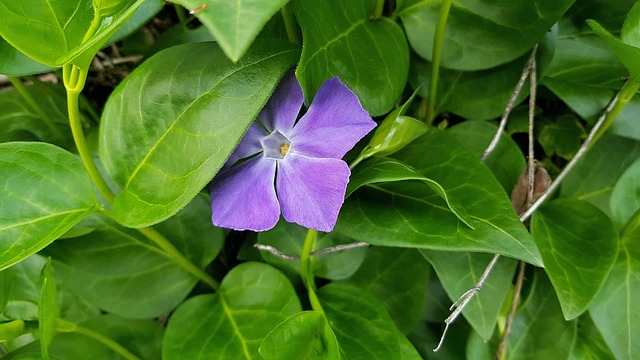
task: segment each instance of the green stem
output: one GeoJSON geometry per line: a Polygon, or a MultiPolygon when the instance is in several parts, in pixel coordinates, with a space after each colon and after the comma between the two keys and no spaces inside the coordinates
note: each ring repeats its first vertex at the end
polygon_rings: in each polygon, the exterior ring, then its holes
{"type": "Polygon", "coordinates": [[[446,24],[452,1],[450,0],[444,0],[441,4],[440,10],[434,35],[434,39],[432,53],[432,74],[431,79],[429,101],[427,113],[427,123],[432,124],[434,117],[436,99],[437,87],[439,76],[440,62],[442,53],[442,49],[444,41],[445,29],[446,24]]]}
{"type": "Polygon", "coordinates": [[[67,91],[68,112],[71,130],[77,149],[82,160],[89,175],[99,191],[107,202],[114,203],[115,195],[106,182],[100,173],[90,153],[89,149],[82,127],[79,110],[79,96],[86,80],[87,71],[79,68],[71,64],[68,64],[63,67],[63,77],[67,91]]]}
{"type": "Polygon", "coordinates": [[[291,43],[298,44],[298,46],[301,42],[299,37],[295,18],[289,4],[285,4],[281,9],[281,13],[284,23],[288,39],[291,43]]]}
{"type": "Polygon", "coordinates": [[[57,330],[61,332],[73,332],[84,335],[101,343],[109,348],[127,360],[140,360],[140,358],[135,355],[118,343],[106,336],[91,329],[86,328],[72,322],[58,318],[56,322],[57,324],[57,330]]]}
{"type": "Polygon", "coordinates": [[[35,100],[31,94],[26,88],[21,79],[13,77],[8,77],[15,90],[20,94],[25,101],[31,108],[42,120],[45,124],[52,132],[56,138],[63,139],[64,135],[60,129],[55,125],[52,119],[42,108],[35,100]]]}
{"type": "Polygon", "coordinates": [[[640,76],[636,76],[636,77],[627,81],[621,89],[618,96],[618,100],[614,106],[608,114],[603,124],[594,137],[589,147],[596,143],[599,138],[605,133],[617,117],[622,110],[640,88],[640,76]]]}
{"type": "Polygon", "coordinates": [[[309,229],[305,238],[300,260],[300,272],[304,284],[307,288],[310,302],[312,309],[322,314],[326,318],[325,314],[315,291],[316,289],[310,255],[313,249],[315,240],[317,236],[317,231],[315,230],[309,229]]]}
{"type": "Polygon", "coordinates": [[[386,0],[376,0],[373,12],[370,17],[370,20],[375,20],[381,17],[383,12],[385,1],[386,0]]]}
{"type": "Polygon", "coordinates": [[[179,21],[181,25],[186,25],[187,21],[186,17],[184,13],[183,7],[177,4],[174,4],[174,8],[179,21]]]}
{"type": "Polygon", "coordinates": [[[215,290],[218,291],[220,286],[219,283],[208,274],[189,260],[170,242],[160,233],[156,229],[150,227],[142,228],[135,229],[152,241],[180,266],[187,271],[208,285],[215,290]]]}

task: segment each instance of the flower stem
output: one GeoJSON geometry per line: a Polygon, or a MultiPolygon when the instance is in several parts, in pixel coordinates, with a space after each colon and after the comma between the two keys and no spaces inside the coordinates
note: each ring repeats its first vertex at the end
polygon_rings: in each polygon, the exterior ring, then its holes
{"type": "Polygon", "coordinates": [[[310,255],[313,249],[314,243],[317,236],[317,231],[315,230],[309,229],[305,238],[300,260],[300,272],[304,285],[307,287],[310,303],[313,310],[319,312],[322,316],[326,318],[324,311],[315,292],[316,288],[314,278],[310,255]]]}
{"type": "Polygon", "coordinates": [[[176,15],[181,25],[186,25],[187,21],[182,5],[174,4],[174,8],[176,12],[176,15]]]}
{"type": "Polygon", "coordinates": [[[140,360],[140,358],[135,355],[121,345],[110,338],[91,329],[86,328],[72,322],[58,318],[56,321],[58,331],[67,333],[74,332],[85,336],[97,341],[106,346],[127,360],[140,360]]]}
{"type": "Polygon", "coordinates": [[[31,94],[19,78],[12,77],[8,77],[9,82],[10,81],[14,88],[31,108],[40,118],[51,131],[56,138],[64,139],[64,135],[60,129],[55,125],[52,119],[42,108],[35,100],[31,94]]]}
{"type": "Polygon", "coordinates": [[[437,86],[439,78],[440,62],[442,53],[442,49],[444,40],[445,28],[452,1],[450,0],[443,0],[441,4],[437,23],[434,35],[434,39],[432,53],[432,70],[427,117],[427,123],[432,125],[435,115],[435,109],[437,86]]]}
{"type": "Polygon", "coordinates": [[[79,96],[85,82],[88,71],[71,64],[68,64],[63,67],[63,78],[67,92],[68,114],[73,137],[79,154],[89,175],[99,191],[108,203],[114,203],[115,195],[106,182],[100,173],[90,153],[86,139],[84,135],[81,123],[79,111],[79,96]]]}
{"type": "Polygon", "coordinates": [[[285,28],[289,42],[299,45],[301,43],[296,26],[296,21],[293,13],[289,4],[285,4],[281,9],[281,14],[284,22],[285,28]]]}
{"type": "Polygon", "coordinates": [[[151,227],[139,228],[137,230],[146,237],[152,241],[181,267],[217,291],[220,287],[219,283],[208,274],[189,260],[163,235],[155,229],[151,227]]]}

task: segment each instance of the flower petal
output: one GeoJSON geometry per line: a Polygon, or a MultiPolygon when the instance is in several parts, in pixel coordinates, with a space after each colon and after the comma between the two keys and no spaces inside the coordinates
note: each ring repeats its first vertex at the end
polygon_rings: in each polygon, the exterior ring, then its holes
{"type": "Polygon", "coordinates": [[[336,77],[325,82],[318,91],[308,111],[295,126],[288,137],[292,144],[290,150],[313,157],[326,158],[342,158],[357,142],[374,128],[376,124],[362,106],[357,96],[336,77]]]}
{"type": "Polygon", "coordinates": [[[271,132],[277,130],[286,136],[293,127],[304,101],[302,90],[293,71],[289,71],[285,76],[276,89],[268,102],[259,115],[259,119],[266,128],[271,132]]]}
{"type": "Polygon", "coordinates": [[[243,159],[256,154],[263,150],[260,139],[268,135],[264,129],[254,122],[250,126],[238,145],[229,158],[224,166],[231,166],[239,160],[243,159]]]}
{"type": "Polygon", "coordinates": [[[279,220],[280,210],[274,186],[274,182],[276,166],[275,161],[259,156],[220,173],[214,179],[211,187],[212,209],[212,220],[214,225],[237,230],[246,230],[263,231],[274,227],[279,220]]]}
{"type": "Polygon", "coordinates": [[[276,185],[283,215],[287,221],[296,223],[305,227],[326,232],[331,231],[335,225],[341,207],[344,201],[346,187],[349,179],[350,171],[346,163],[342,160],[323,158],[313,158],[290,152],[286,157],[278,163],[278,168],[276,185]]]}

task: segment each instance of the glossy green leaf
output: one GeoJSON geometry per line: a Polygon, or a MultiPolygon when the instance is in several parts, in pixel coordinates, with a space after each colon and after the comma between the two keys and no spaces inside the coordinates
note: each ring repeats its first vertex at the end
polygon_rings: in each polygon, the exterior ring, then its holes
{"type": "Polygon", "coordinates": [[[587,20],[587,22],[594,32],[608,43],[614,53],[625,66],[629,72],[629,74],[633,77],[640,75],[640,48],[629,45],[612,35],[598,23],[592,20],[587,20]]]}
{"type": "Polygon", "coordinates": [[[614,55],[604,40],[592,34],[578,34],[571,36],[563,36],[561,27],[561,33],[557,43],[556,51],[547,71],[541,81],[544,86],[548,88],[582,117],[587,119],[597,116],[600,112],[614,96],[616,91],[622,86],[622,77],[628,74],[623,65],[614,55]]]}
{"type": "Polygon", "coordinates": [[[215,40],[205,26],[200,26],[194,29],[182,24],[177,24],[162,34],[155,42],[145,55],[149,57],[164,49],[174,46],[187,43],[204,42],[209,42],[215,40]]]}
{"type": "Polygon", "coordinates": [[[577,330],[577,335],[575,344],[570,355],[569,360],[591,360],[614,359],[613,355],[603,339],[602,335],[597,328],[588,314],[584,314],[578,319],[577,330]]]}
{"type": "Polygon", "coordinates": [[[46,262],[45,258],[37,254],[35,254],[12,266],[11,268],[14,273],[14,288],[8,303],[2,315],[10,320],[21,319],[27,321],[38,321],[38,305],[41,287],[40,280],[40,275],[46,262]]]}
{"type": "Polygon", "coordinates": [[[562,184],[560,195],[564,197],[573,197],[587,201],[597,206],[607,214],[611,213],[610,206],[610,197],[616,183],[625,170],[640,157],[640,142],[635,141],[617,136],[604,135],[589,151],[586,155],[569,174],[562,184]]]}
{"type": "Polygon", "coordinates": [[[383,304],[400,331],[407,333],[415,327],[421,318],[424,308],[429,277],[429,265],[415,249],[388,248],[373,247],[368,249],[367,256],[364,262],[357,272],[346,281],[355,285],[373,295],[383,304]]]}
{"type": "MultiPolygon", "coordinates": [[[[93,318],[80,324],[82,327],[90,329],[112,339],[132,353],[142,359],[161,359],[161,344],[163,333],[163,328],[157,320],[132,320],[109,314],[93,318]]],[[[123,358],[100,342],[79,333],[58,333],[49,347],[49,354],[52,359],[62,360],[107,359],[119,360],[123,358]]],[[[42,358],[38,342],[34,342],[9,353],[2,359],[15,360],[31,359],[38,360],[42,358]]]]}
{"type": "Polygon", "coordinates": [[[535,274],[532,292],[527,300],[515,316],[509,336],[505,352],[507,360],[567,359],[575,341],[576,333],[576,321],[565,321],[555,294],[548,280],[542,270],[538,270],[535,274]]]}
{"type": "Polygon", "coordinates": [[[163,342],[163,358],[168,359],[262,359],[257,349],[265,337],[280,323],[301,310],[301,305],[292,286],[284,275],[270,266],[259,263],[243,263],[233,268],[222,281],[220,291],[213,295],[203,295],[192,298],[182,304],[173,314],[169,322],[163,342]]]}
{"type": "Polygon", "coordinates": [[[25,90],[39,108],[34,107],[26,101],[22,94],[15,90],[8,91],[0,93],[0,142],[24,140],[36,140],[54,143],[60,146],[67,147],[73,143],[70,129],[68,123],[66,97],[65,91],[61,84],[49,84],[37,82],[25,87],[25,90]]]}
{"type": "Polygon", "coordinates": [[[278,0],[262,1],[258,0],[242,1],[210,0],[172,0],[191,11],[195,10],[195,15],[213,35],[226,55],[234,62],[243,57],[262,28],[275,13],[289,1],[287,0],[278,0]]]}
{"type": "Polygon", "coordinates": [[[596,207],[583,201],[564,199],[546,204],[533,215],[531,223],[531,233],[539,248],[545,265],[545,269],[557,294],[564,316],[568,320],[574,319],[585,311],[602,285],[615,261],[617,250],[617,234],[609,218],[596,207]]]}
{"type": "Polygon", "coordinates": [[[55,278],[53,277],[51,260],[49,257],[41,273],[41,290],[39,302],[39,334],[42,354],[44,359],[49,359],[48,348],[56,333],[56,322],[59,316],[59,310],[57,302],[57,290],[55,278]]]}
{"type": "Polygon", "coordinates": [[[617,359],[637,359],[640,355],[640,304],[637,300],[640,296],[640,218],[638,211],[627,225],[621,236],[618,257],[602,288],[591,305],[589,311],[594,322],[602,334],[607,344],[617,359]]]}
{"type": "Polygon", "coordinates": [[[360,159],[365,159],[374,155],[384,156],[389,155],[399,150],[415,139],[424,134],[428,130],[428,126],[424,123],[414,118],[404,115],[407,109],[417,93],[417,90],[404,104],[393,111],[377,126],[373,135],[365,148],[360,155],[360,159]]]}
{"type": "Polygon", "coordinates": [[[393,158],[378,157],[374,157],[359,166],[357,170],[352,174],[347,190],[347,197],[359,188],[366,185],[371,185],[375,188],[374,184],[412,180],[421,181],[439,195],[446,203],[449,210],[462,222],[470,228],[474,228],[464,209],[455,198],[451,198],[440,184],[433,180],[426,177],[416,170],[409,166],[393,158]]]}
{"type": "Polygon", "coordinates": [[[22,320],[15,320],[7,322],[0,322],[0,343],[5,341],[14,339],[24,334],[25,332],[25,322],[22,320]]]}
{"type": "Polygon", "coordinates": [[[7,269],[0,271],[0,313],[1,315],[4,311],[8,302],[11,297],[13,292],[14,282],[14,270],[11,268],[7,268],[7,269]]]}
{"type": "MultiPolygon", "coordinates": [[[[70,239],[61,239],[45,250],[54,258],[59,277],[71,290],[85,298],[95,305],[106,311],[131,318],[148,318],[160,316],[169,312],[181,303],[197,283],[197,279],[181,267],[165,253],[137,231],[120,227],[103,219],[104,227],[87,235],[70,239]]],[[[207,197],[201,195],[174,217],[157,226],[156,229],[172,242],[177,249],[196,265],[204,267],[211,262],[221,249],[223,236],[222,230],[211,226],[209,214],[210,203],[207,197]]]]}
{"type": "Polygon", "coordinates": [[[50,71],[53,69],[30,58],[9,44],[9,43],[0,36],[0,60],[0,74],[11,76],[26,76],[50,71]]]}
{"type": "Polygon", "coordinates": [[[145,0],[137,9],[130,19],[121,26],[111,37],[106,43],[105,45],[113,44],[126,38],[135,32],[148,22],[163,9],[165,3],[161,0],[145,0]]]}
{"type": "Polygon", "coordinates": [[[114,203],[114,212],[117,220],[125,226],[138,227],[148,226],[166,219],[183,207],[207,184],[225,162],[250,124],[266,102],[279,80],[294,62],[298,52],[288,44],[276,42],[258,42],[240,62],[233,65],[213,43],[186,44],[168,49],[150,58],[123,81],[113,93],[105,106],[100,133],[100,154],[103,164],[121,190],[114,203]]]}
{"type": "Polygon", "coordinates": [[[338,343],[335,336],[328,323],[320,313],[312,311],[305,311],[293,315],[281,323],[272,331],[267,336],[259,347],[260,354],[267,360],[320,359],[334,360],[340,358],[340,352],[338,343]]]}
{"type": "Polygon", "coordinates": [[[621,29],[620,34],[621,40],[625,43],[631,45],[635,47],[640,47],[640,6],[637,2],[631,9],[627,15],[621,29]]]}
{"type": "MultiPolygon", "coordinates": [[[[299,257],[302,252],[303,243],[308,230],[296,224],[280,221],[272,230],[258,233],[258,240],[260,244],[272,246],[287,255],[298,257],[294,259],[283,259],[265,251],[261,252],[262,257],[269,263],[281,269],[299,273],[300,262],[299,257]]],[[[365,257],[366,247],[357,247],[336,252],[314,256],[312,263],[314,275],[320,277],[333,280],[339,280],[349,277],[358,269],[365,257]]],[[[319,234],[314,244],[314,252],[333,246],[351,243],[355,241],[337,233],[319,234]]]]}
{"type": "Polygon", "coordinates": [[[293,0],[293,4],[297,19],[302,29],[304,41],[302,55],[296,72],[308,103],[312,99],[319,87],[328,79],[336,76],[357,95],[365,109],[373,116],[381,115],[389,111],[401,95],[407,80],[409,60],[408,46],[400,26],[388,18],[370,19],[376,0],[327,1],[313,1],[293,0]]]}
{"type": "MultiPolygon", "coordinates": [[[[494,150],[483,163],[491,170],[493,174],[500,183],[507,194],[511,194],[513,188],[517,182],[520,175],[526,166],[525,159],[519,146],[508,135],[503,135],[494,150]]],[[[462,144],[474,153],[480,158],[490,143],[496,133],[498,128],[493,124],[487,122],[473,121],[467,121],[449,128],[446,132],[452,135],[462,144]]]]}
{"type": "Polygon", "coordinates": [[[611,194],[611,204],[612,218],[621,229],[627,223],[632,216],[640,207],[640,160],[637,160],[627,168],[616,183],[611,194]]]}
{"type": "Polygon", "coordinates": [[[12,45],[30,57],[48,66],[60,66],[57,60],[66,56],[71,50],[80,45],[88,29],[93,18],[93,10],[90,0],[58,1],[43,0],[35,0],[25,4],[20,2],[4,1],[0,7],[0,16],[3,20],[0,24],[0,35],[12,45]]]}
{"type": "Polygon", "coordinates": [[[339,343],[341,351],[341,358],[346,360],[353,359],[395,359],[400,352],[400,347],[399,333],[393,321],[383,306],[373,295],[369,295],[353,285],[331,283],[321,288],[318,292],[319,299],[339,343]]]}
{"type": "MultiPolygon", "coordinates": [[[[460,70],[481,70],[504,64],[521,56],[543,39],[547,32],[572,4],[574,0],[549,1],[539,0],[523,0],[515,1],[507,0],[493,1],[489,3],[470,0],[453,0],[445,28],[443,52],[441,60],[443,67],[460,70]]],[[[399,3],[396,13],[402,19],[411,46],[423,58],[431,60],[434,35],[441,1],[417,0],[404,0],[399,3]]]]}
{"type": "Polygon", "coordinates": [[[617,135],[638,141],[640,141],[640,126],[637,126],[637,114],[640,113],[640,99],[636,96],[628,101],[625,106],[616,118],[609,128],[608,132],[617,135]]]}
{"type": "Polygon", "coordinates": [[[18,262],[43,248],[59,237],[95,209],[97,205],[90,179],[79,159],[72,154],[56,146],[44,143],[12,142],[0,144],[0,177],[3,189],[0,193],[0,211],[3,215],[0,219],[0,270],[18,262]]]}
{"type": "MultiPolygon", "coordinates": [[[[463,310],[462,314],[474,329],[485,341],[491,338],[503,304],[511,288],[511,280],[513,276],[516,263],[513,259],[503,258],[498,260],[482,288],[463,310]]],[[[493,256],[486,254],[434,251],[421,250],[422,254],[427,258],[433,267],[443,287],[447,293],[452,303],[469,290],[473,288],[490,262],[493,256]]]]}
{"type": "Polygon", "coordinates": [[[570,159],[578,149],[586,136],[584,129],[576,117],[571,115],[565,115],[559,117],[552,122],[544,125],[538,136],[538,141],[544,149],[547,156],[557,155],[566,159],[570,159]]]}
{"type": "Polygon", "coordinates": [[[597,21],[610,31],[619,31],[630,10],[638,0],[618,0],[614,2],[607,0],[584,0],[580,1],[576,1],[572,7],[566,14],[566,18],[576,25],[581,27],[576,29],[576,31],[588,30],[588,26],[585,22],[586,19],[593,19],[597,21]]]}
{"type": "Polygon", "coordinates": [[[446,204],[437,193],[420,183],[385,184],[363,187],[348,198],[341,211],[336,230],[355,239],[383,246],[410,247],[454,251],[477,251],[501,254],[521,259],[536,265],[542,265],[539,253],[529,234],[516,215],[503,189],[479,158],[442,131],[431,131],[394,155],[395,158],[419,171],[422,175],[435,181],[442,186],[450,198],[458,200],[475,230],[463,225],[448,209],[446,204]]]}

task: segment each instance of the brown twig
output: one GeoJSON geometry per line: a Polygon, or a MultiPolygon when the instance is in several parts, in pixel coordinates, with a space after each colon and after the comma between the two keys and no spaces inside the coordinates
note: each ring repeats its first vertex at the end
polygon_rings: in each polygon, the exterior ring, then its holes
{"type": "Polygon", "coordinates": [[[496,359],[500,360],[506,346],[508,333],[509,333],[513,322],[519,301],[520,296],[523,282],[524,278],[526,263],[520,260],[519,264],[519,268],[514,289],[514,293],[504,332],[497,350],[496,355],[496,359]]]}
{"type": "MultiPolygon", "coordinates": [[[[344,244],[338,245],[315,251],[310,253],[310,256],[316,256],[331,253],[354,248],[361,247],[369,246],[369,244],[365,242],[353,242],[355,243],[344,244]]],[[[301,256],[295,255],[289,255],[285,254],[273,246],[256,243],[253,246],[259,250],[268,252],[280,258],[287,260],[299,260],[301,256]]]]}

